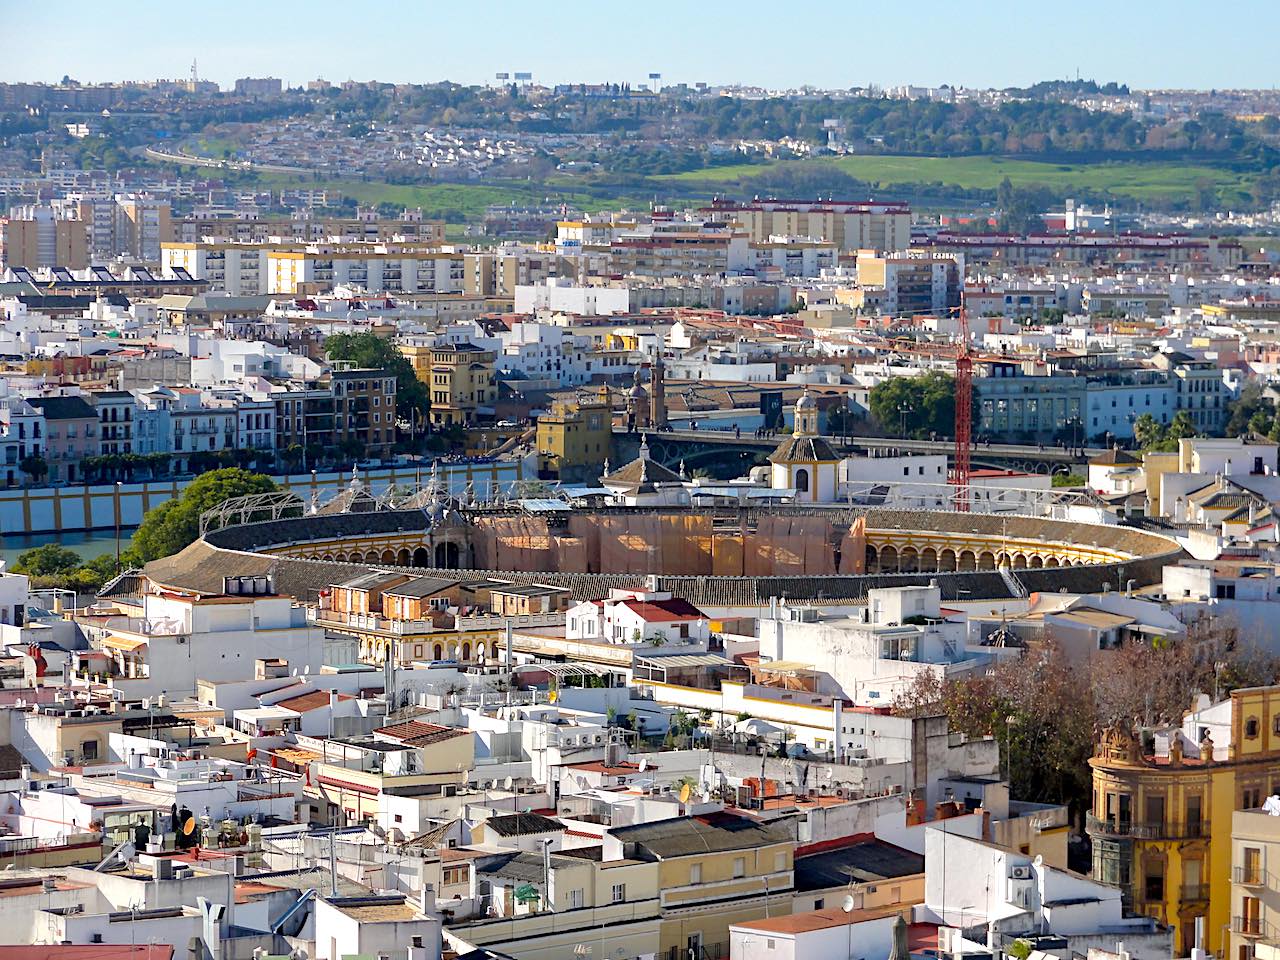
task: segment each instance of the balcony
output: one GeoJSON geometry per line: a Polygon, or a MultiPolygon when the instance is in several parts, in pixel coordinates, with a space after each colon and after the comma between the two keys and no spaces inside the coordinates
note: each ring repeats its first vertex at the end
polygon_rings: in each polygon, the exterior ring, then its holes
{"type": "Polygon", "coordinates": [[[1273,924],[1267,922],[1257,916],[1233,916],[1231,922],[1232,932],[1251,938],[1264,938],[1269,941],[1277,940],[1279,932],[1273,924]]]}
{"type": "Polygon", "coordinates": [[[1209,834],[1206,824],[1202,821],[1167,821],[1103,820],[1089,813],[1086,819],[1086,830],[1090,835],[1114,838],[1126,838],[1138,840],[1185,840],[1207,838],[1209,834]]]}
{"type": "Polygon", "coordinates": [[[1239,885],[1248,886],[1267,886],[1267,873],[1259,867],[1252,867],[1238,866],[1233,868],[1232,882],[1239,885]]]}

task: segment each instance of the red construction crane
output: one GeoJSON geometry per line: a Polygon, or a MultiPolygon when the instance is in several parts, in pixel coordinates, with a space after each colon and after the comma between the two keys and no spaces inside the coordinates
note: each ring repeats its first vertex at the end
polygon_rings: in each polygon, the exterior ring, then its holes
{"type": "Polygon", "coordinates": [[[954,463],[950,480],[955,487],[955,509],[960,512],[969,512],[970,504],[969,490],[972,429],[972,380],[973,362],[970,350],[969,326],[962,293],[959,315],[959,327],[960,345],[956,359],[955,378],[955,440],[954,463]]]}

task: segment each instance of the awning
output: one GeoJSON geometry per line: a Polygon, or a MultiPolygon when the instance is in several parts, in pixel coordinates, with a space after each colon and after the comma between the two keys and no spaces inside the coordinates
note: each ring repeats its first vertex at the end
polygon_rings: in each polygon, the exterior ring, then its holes
{"type": "Polygon", "coordinates": [[[114,635],[110,635],[101,640],[101,646],[105,649],[109,649],[118,650],[124,652],[135,652],[138,648],[147,646],[147,641],[134,638],[134,639],[122,637],[114,635]]]}

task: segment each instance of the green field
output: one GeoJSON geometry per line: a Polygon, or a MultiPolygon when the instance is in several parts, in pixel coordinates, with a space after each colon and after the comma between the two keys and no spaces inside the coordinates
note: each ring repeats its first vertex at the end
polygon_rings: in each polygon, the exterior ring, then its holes
{"type": "MultiPolygon", "coordinates": [[[[1093,164],[1063,164],[986,156],[946,158],[876,155],[825,157],[813,162],[828,164],[851,176],[885,188],[890,184],[941,183],[965,189],[995,189],[1006,176],[1016,186],[1041,185],[1061,190],[1104,192],[1144,200],[1192,192],[1200,181],[1210,181],[1222,195],[1247,190],[1251,179],[1247,175],[1208,166],[1166,162],[1113,162],[1093,164]]],[[[698,186],[731,183],[795,161],[777,161],[771,164],[745,164],[708,168],[653,179],[698,186]]]]}

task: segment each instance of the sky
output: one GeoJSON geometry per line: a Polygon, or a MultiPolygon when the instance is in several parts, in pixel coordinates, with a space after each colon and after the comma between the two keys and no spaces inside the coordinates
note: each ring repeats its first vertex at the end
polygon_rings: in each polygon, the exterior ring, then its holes
{"type": "Polygon", "coordinates": [[[1280,84],[1280,61],[1270,48],[1280,27],[1280,1],[1241,0],[1225,6],[1194,0],[1071,0],[1066,4],[1031,0],[914,0],[910,2],[731,0],[482,0],[228,0],[202,5],[129,0],[106,5],[88,0],[0,0],[9,36],[0,63],[0,81],[56,81],[67,75],[82,82],[188,76],[195,58],[200,76],[228,86],[240,76],[277,76],[294,86],[311,79],[484,83],[500,71],[530,71],[537,82],[645,82],[649,72],[662,73],[664,83],[754,84],[779,89],[807,84],[827,88],[900,84],[1002,87],[1077,76],[1147,88],[1271,87],[1280,84]]]}

